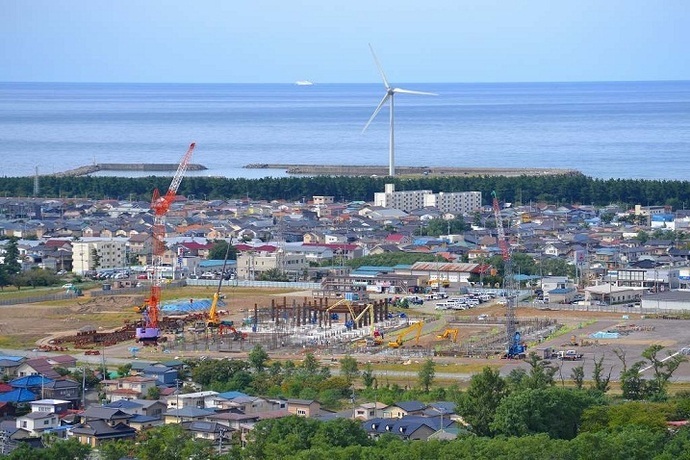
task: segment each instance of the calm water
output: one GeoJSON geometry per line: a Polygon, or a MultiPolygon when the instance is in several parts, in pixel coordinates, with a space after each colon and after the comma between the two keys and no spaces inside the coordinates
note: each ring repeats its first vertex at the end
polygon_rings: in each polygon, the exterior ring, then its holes
{"type": "MultiPolygon", "coordinates": [[[[192,140],[198,143],[192,162],[205,164],[210,170],[195,174],[234,177],[283,176],[285,172],[241,169],[248,163],[284,163],[388,165],[388,114],[385,108],[364,135],[361,130],[383,95],[382,85],[318,85],[303,87],[291,85],[72,84],[36,84],[0,83],[0,157],[4,162],[3,176],[20,176],[56,172],[96,162],[178,162],[192,140]]],[[[608,178],[688,179],[690,172],[690,82],[457,84],[400,84],[403,88],[440,93],[439,97],[396,95],[396,164],[413,166],[522,167],[575,168],[592,177],[608,178]]]]}

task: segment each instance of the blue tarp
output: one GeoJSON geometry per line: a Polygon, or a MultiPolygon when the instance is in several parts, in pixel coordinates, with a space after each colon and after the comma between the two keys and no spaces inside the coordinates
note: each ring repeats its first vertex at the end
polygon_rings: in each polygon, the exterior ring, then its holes
{"type": "MultiPolygon", "coordinates": [[[[173,312],[191,312],[208,310],[210,308],[212,301],[211,299],[200,299],[198,300],[193,300],[191,303],[189,300],[185,301],[179,301],[173,302],[166,304],[161,307],[161,311],[168,313],[173,312]]],[[[221,307],[225,305],[222,301],[218,301],[218,306],[221,307]]]]}
{"type": "Polygon", "coordinates": [[[589,337],[595,339],[618,339],[619,337],[619,333],[617,332],[612,332],[598,331],[598,332],[590,334],[589,337]]]}

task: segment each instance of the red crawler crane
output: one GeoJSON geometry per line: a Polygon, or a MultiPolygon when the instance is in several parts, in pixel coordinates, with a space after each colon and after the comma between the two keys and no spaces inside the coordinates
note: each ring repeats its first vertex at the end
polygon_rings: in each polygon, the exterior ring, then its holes
{"type": "Polygon", "coordinates": [[[162,258],[166,248],[164,240],[165,234],[165,217],[176,197],[176,193],[187,168],[195,147],[195,143],[191,143],[186,153],[180,162],[177,170],[165,195],[161,196],[157,188],[153,191],[151,207],[154,213],[154,224],[152,229],[153,243],[153,255],[152,259],[153,270],[151,280],[151,288],[150,295],[141,309],[143,317],[143,326],[136,328],[136,338],[137,342],[156,344],[159,338],[160,332],[158,325],[161,295],[161,272],[162,258]]]}

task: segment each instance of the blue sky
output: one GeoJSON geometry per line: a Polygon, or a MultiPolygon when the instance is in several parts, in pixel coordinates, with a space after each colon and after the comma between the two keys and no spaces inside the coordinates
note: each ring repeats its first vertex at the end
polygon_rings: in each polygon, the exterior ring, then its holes
{"type": "Polygon", "coordinates": [[[310,79],[317,83],[360,83],[380,81],[367,45],[372,43],[391,82],[603,81],[608,80],[690,80],[690,60],[687,55],[690,42],[690,0],[641,1],[637,0],[475,0],[346,0],[337,2],[325,0],[0,0],[0,81],[267,83],[310,79]]]}

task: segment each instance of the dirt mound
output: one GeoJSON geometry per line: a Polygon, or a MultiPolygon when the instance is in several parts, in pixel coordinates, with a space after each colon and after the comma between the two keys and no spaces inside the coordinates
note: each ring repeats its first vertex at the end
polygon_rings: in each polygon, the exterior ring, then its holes
{"type": "Polygon", "coordinates": [[[145,300],[144,296],[135,296],[129,295],[117,296],[113,295],[111,296],[107,296],[88,298],[77,302],[76,312],[81,313],[110,312],[118,312],[136,305],[141,305],[145,300]]]}

